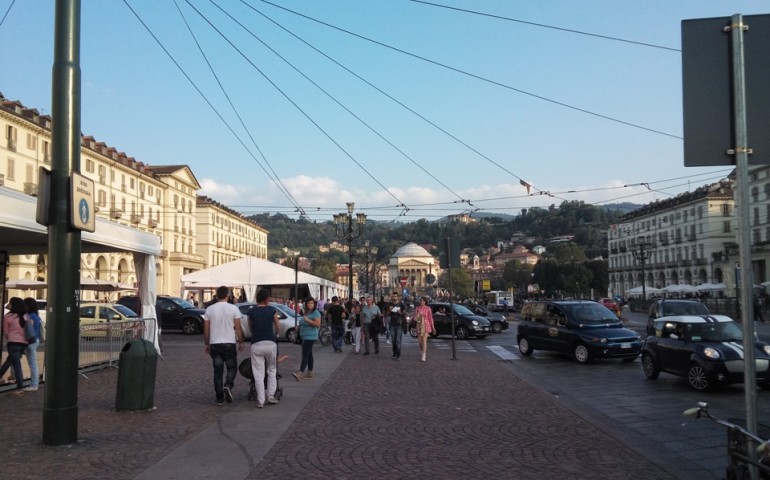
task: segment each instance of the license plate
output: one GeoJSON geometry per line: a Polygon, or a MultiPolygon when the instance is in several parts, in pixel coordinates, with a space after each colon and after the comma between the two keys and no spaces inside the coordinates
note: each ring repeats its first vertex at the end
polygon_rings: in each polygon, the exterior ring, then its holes
{"type": "Polygon", "coordinates": [[[621,348],[624,349],[630,349],[632,346],[632,344],[630,343],[621,343],[621,348]]]}

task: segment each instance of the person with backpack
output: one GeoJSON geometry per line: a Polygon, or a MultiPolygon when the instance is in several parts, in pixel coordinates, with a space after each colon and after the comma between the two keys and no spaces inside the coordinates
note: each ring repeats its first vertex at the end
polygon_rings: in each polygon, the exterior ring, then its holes
{"type": "Polygon", "coordinates": [[[3,335],[5,336],[8,355],[5,361],[0,368],[0,378],[4,375],[8,369],[12,367],[17,388],[8,396],[20,396],[24,394],[23,373],[21,363],[21,357],[28,345],[24,329],[26,322],[24,318],[26,314],[26,308],[23,300],[18,297],[11,297],[6,307],[10,310],[3,318],[3,335]]]}
{"type": "Polygon", "coordinates": [[[37,349],[40,344],[41,336],[42,321],[38,313],[38,305],[36,299],[30,297],[23,299],[27,314],[27,321],[33,322],[35,333],[35,341],[27,345],[25,352],[30,372],[30,385],[23,390],[27,391],[37,391],[39,387],[39,372],[37,362],[37,349]]]}

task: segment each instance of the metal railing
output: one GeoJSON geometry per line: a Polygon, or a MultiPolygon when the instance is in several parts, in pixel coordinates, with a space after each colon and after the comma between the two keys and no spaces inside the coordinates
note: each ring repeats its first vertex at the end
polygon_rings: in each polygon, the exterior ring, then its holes
{"type": "Polygon", "coordinates": [[[135,339],[146,339],[151,341],[154,337],[157,323],[154,319],[139,319],[135,320],[114,321],[97,324],[80,325],[79,358],[78,367],[80,371],[108,367],[117,366],[121,350],[128,341],[135,339]]]}

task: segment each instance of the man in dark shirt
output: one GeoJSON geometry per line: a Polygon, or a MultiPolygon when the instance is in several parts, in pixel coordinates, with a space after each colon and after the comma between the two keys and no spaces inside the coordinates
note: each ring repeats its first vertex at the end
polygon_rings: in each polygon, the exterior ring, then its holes
{"type": "Polygon", "coordinates": [[[344,320],[347,316],[345,309],[339,303],[339,299],[337,296],[333,296],[331,305],[328,305],[326,313],[331,322],[332,338],[332,345],[335,352],[342,352],[342,346],[345,329],[344,326],[344,320]]]}
{"type": "Polygon", "coordinates": [[[386,309],[386,316],[389,320],[389,328],[392,345],[393,357],[394,359],[399,360],[401,355],[402,323],[404,323],[406,316],[406,306],[397,292],[393,292],[391,296],[391,300],[386,309]]]}

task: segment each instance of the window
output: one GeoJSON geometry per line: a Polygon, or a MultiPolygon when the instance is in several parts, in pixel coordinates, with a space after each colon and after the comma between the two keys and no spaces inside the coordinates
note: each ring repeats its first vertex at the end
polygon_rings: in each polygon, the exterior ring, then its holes
{"type": "Polygon", "coordinates": [[[757,244],[761,242],[761,233],[760,229],[753,229],[752,232],[752,244],[757,244]]]}
{"type": "Polygon", "coordinates": [[[30,150],[36,150],[37,146],[37,137],[35,136],[31,133],[27,133],[26,137],[26,141],[27,147],[30,150]]]}
{"type": "Polygon", "coordinates": [[[15,180],[15,166],[14,159],[10,158],[9,158],[7,163],[7,167],[6,178],[11,181],[15,180]]]}
{"type": "Polygon", "coordinates": [[[106,192],[103,190],[99,190],[98,193],[98,204],[103,207],[106,206],[106,192]]]}
{"type": "Polygon", "coordinates": [[[86,159],[86,172],[91,173],[95,172],[94,171],[94,161],[90,159],[86,159]]]}
{"type": "Polygon", "coordinates": [[[759,208],[755,207],[754,209],[753,207],[753,225],[755,226],[759,225],[759,208]]]}
{"type": "Polygon", "coordinates": [[[730,204],[726,203],[724,204],[722,204],[722,212],[723,216],[729,216],[731,211],[731,207],[730,204]]]}
{"type": "Polygon", "coordinates": [[[754,202],[758,202],[759,198],[759,191],[758,187],[755,186],[751,188],[751,193],[752,201],[754,202]]]}
{"type": "Polygon", "coordinates": [[[731,232],[731,223],[730,221],[726,221],[724,222],[723,223],[723,233],[727,233],[731,232]]]}
{"type": "Polygon", "coordinates": [[[50,163],[51,159],[50,158],[50,143],[47,141],[43,140],[42,143],[42,147],[43,161],[47,163],[50,163]]]}
{"type": "Polygon", "coordinates": [[[16,151],[17,135],[17,129],[11,125],[7,125],[5,131],[5,135],[7,142],[7,148],[12,151],[16,151]]]}

